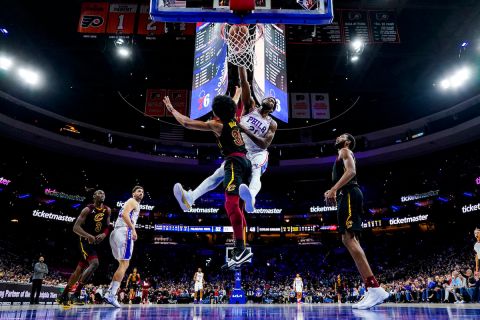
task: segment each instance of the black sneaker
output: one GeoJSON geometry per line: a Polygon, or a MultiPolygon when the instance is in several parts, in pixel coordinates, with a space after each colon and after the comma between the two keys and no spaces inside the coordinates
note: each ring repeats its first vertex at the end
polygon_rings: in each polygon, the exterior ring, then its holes
{"type": "Polygon", "coordinates": [[[71,303],[74,305],[81,306],[85,305],[84,301],[82,301],[78,295],[74,294],[71,298],[71,303]]]}
{"type": "Polygon", "coordinates": [[[69,308],[71,305],[68,296],[59,295],[61,296],[57,297],[56,302],[61,306],[65,308],[69,308]]]}

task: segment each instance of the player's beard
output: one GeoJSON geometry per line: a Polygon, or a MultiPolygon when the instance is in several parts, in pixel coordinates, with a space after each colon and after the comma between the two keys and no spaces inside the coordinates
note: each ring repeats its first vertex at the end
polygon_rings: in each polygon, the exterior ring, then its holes
{"type": "Polygon", "coordinates": [[[345,142],[347,141],[342,141],[338,142],[337,144],[337,141],[334,145],[334,147],[338,150],[339,150],[345,147],[345,142]]]}

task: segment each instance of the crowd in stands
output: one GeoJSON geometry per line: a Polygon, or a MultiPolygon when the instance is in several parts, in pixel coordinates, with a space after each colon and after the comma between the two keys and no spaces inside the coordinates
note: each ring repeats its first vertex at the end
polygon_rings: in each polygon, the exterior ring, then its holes
{"type": "MultiPolygon", "coordinates": [[[[353,264],[343,252],[337,248],[330,252],[323,252],[317,249],[302,249],[293,246],[272,248],[255,248],[259,254],[254,264],[247,266],[242,273],[242,285],[250,303],[296,303],[295,294],[293,290],[293,277],[298,272],[302,275],[304,286],[303,301],[307,303],[354,303],[363,297],[365,289],[353,264]],[[268,250],[272,255],[262,254],[268,250]]],[[[384,244],[380,244],[374,249],[383,254],[375,254],[372,261],[377,277],[390,295],[388,302],[401,303],[423,302],[430,303],[461,303],[480,302],[480,283],[479,274],[474,272],[474,255],[470,241],[465,243],[439,246],[432,250],[431,243],[427,244],[417,239],[415,250],[408,250],[412,243],[406,243],[395,250],[390,250],[390,256],[385,256],[381,248],[384,244]]],[[[119,301],[126,303],[193,303],[193,272],[186,258],[173,265],[169,264],[175,255],[182,256],[182,249],[166,250],[160,255],[164,259],[156,261],[154,257],[146,255],[151,263],[144,263],[140,270],[142,278],[136,290],[129,290],[124,283],[119,293],[119,301]],[[171,257],[165,254],[171,251],[171,257]]],[[[203,303],[228,303],[228,298],[233,286],[233,275],[228,272],[219,272],[217,267],[207,268],[203,303]]],[[[0,262],[0,281],[8,281],[28,283],[31,275],[31,270],[22,258],[6,250],[2,250],[0,262]]],[[[107,283],[86,286],[81,295],[89,303],[102,303],[102,297],[107,288],[107,283]]],[[[64,286],[68,275],[53,271],[45,280],[44,284],[64,286]]],[[[192,248],[184,248],[185,253],[192,248]]]]}

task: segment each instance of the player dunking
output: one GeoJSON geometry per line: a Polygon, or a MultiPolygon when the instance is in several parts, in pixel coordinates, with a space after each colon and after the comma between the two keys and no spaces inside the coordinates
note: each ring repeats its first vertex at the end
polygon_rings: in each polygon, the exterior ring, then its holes
{"type": "Polygon", "coordinates": [[[193,279],[195,283],[194,284],[194,303],[197,303],[197,293],[199,292],[200,299],[199,301],[202,305],[203,295],[204,275],[201,268],[198,268],[198,270],[194,275],[193,279]]]}
{"type": "Polygon", "coordinates": [[[105,295],[104,300],[109,303],[118,308],[122,307],[117,300],[117,292],[123,278],[128,267],[133,251],[134,241],[137,241],[137,235],[135,227],[140,211],[140,203],[144,195],[144,189],[140,186],[135,186],[132,191],[132,198],[127,200],[119,212],[119,216],[115,222],[115,226],[114,230],[110,236],[110,244],[113,256],[118,260],[119,265],[113,277],[109,288],[105,295]]]}
{"type": "Polygon", "coordinates": [[[360,302],[354,305],[353,308],[363,309],[367,309],[383,302],[389,295],[384,289],[380,287],[372,272],[364,252],[359,242],[358,235],[362,229],[361,222],[362,224],[361,216],[363,212],[363,195],[357,182],[356,173],[356,166],[354,156],[352,151],[355,147],[355,140],[353,136],[346,133],[336,138],[335,147],[338,151],[338,156],[333,167],[332,178],[334,185],[331,189],[326,191],[324,194],[327,204],[333,205],[337,205],[338,230],[342,235],[342,241],[345,246],[354,260],[358,270],[361,275],[365,285],[368,289],[366,297],[360,302]]]}
{"type": "Polygon", "coordinates": [[[296,274],[296,278],[294,279],[293,286],[296,293],[297,303],[301,303],[302,299],[303,291],[303,281],[299,274],[296,274]]]}
{"type": "MultiPolygon", "coordinates": [[[[261,104],[258,108],[252,96],[245,68],[239,67],[240,80],[242,91],[242,104],[247,107],[248,113],[244,116],[240,111],[241,117],[240,126],[247,151],[247,158],[252,162],[252,173],[251,180],[248,187],[244,184],[240,185],[239,193],[240,197],[245,201],[245,210],[250,213],[255,211],[255,199],[261,188],[261,182],[260,177],[266,171],[268,164],[268,149],[274,137],[277,127],[276,121],[271,118],[270,114],[275,111],[277,102],[274,98],[270,97],[263,99],[261,104]]],[[[190,209],[194,202],[203,195],[208,192],[215,189],[224,179],[224,163],[211,176],[207,178],[194,190],[185,191],[180,183],[175,184],[174,189],[174,194],[182,209],[186,210],[190,209]]]]}
{"type": "MultiPolygon", "coordinates": [[[[212,131],[216,136],[218,145],[225,160],[224,173],[225,208],[233,229],[235,241],[235,247],[233,251],[233,257],[228,261],[227,266],[231,268],[237,267],[249,260],[253,254],[245,248],[246,234],[245,236],[246,221],[243,212],[240,207],[239,186],[243,183],[249,181],[251,173],[251,163],[246,157],[246,148],[235,115],[237,107],[235,102],[231,97],[223,95],[219,95],[214,98],[212,105],[213,114],[220,120],[210,120],[205,122],[191,119],[181,114],[175,110],[171,103],[169,98],[165,97],[163,101],[167,109],[182,126],[189,129],[203,131],[212,131]]],[[[239,92],[237,88],[236,98],[239,92]]]]}
{"type": "Polygon", "coordinates": [[[109,233],[110,218],[111,210],[108,206],[104,205],[105,193],[101,190],[96,190],[93,195],[93,203],[86,206],[81,212],[75,223],[73,231],[80,236],[78,242],[80,254],[80,260],[74,272],[70,277],[66,286],[62,294],[56,302],[64,306],[68,306],[69,302],[68,294],[73,286],[78,282],[74,293],[72,297],[72,302],[77,305],[84,305],[79,296],[84,285],[90,278],[99,265],[99,262],[95,246],[103,241],[109,233]]]}

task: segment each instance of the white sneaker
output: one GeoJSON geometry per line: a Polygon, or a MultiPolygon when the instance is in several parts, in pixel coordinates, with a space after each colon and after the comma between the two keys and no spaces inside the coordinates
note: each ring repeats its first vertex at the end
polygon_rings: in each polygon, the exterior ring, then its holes
{"type": "Polygon", "coordinates": [[[368,298],[369,292],[370,291],[366,291],[365,293],[360,300],[352,305],[352,309],[358,309],[358,307],[362,305],[366,300],[368,298]]]}
{"type": "Polygon", "coordinates": [[[121,306],[116,297],[117,296],[112,295],[111,293],[107,292],[104,297],[104,300],[105,302],[110,304],[117,308],[121,308],[121,306]]]}
{"type": "Polygon", "coordinates": [[[187,191],[185,191],[180,183],[176,183],[174,186],[173,191],[175,197],[183,211],[190,210],[193,204],[192,196],[192,192],[191,190],[187,191]]]}
{"type": "Polygon", "coordinates": [[[247,185],[243,184],[241,184],[239,188],[239,195],[241,199],[245,202],[245,210],[249,213],[253,213],[255,209],[254,204],[255,204],[255,200],[252,196],[250,190],[247,185]]]}
{"type": "Polygon", "coordinates": [[[383,303],[383,301],[389,297],[389,294],[382,287],[378,287],[376,288],[369,288],[368,290],[369,294],[367,298],[364,303],[359,306],[358,309],[369,309],[379,304],[383,303]]]}

